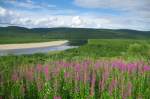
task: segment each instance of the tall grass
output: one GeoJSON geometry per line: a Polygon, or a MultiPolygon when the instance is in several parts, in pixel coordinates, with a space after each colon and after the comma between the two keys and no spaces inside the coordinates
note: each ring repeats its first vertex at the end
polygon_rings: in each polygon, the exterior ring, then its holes
{"type": "Polygon", "coordinates": [[[91,60],[87,60],[69,61],[54,61],[47,64],[41,65],[43,64],[38,64],[34,66],[27,65],[13,68],[6,73],[1,72],[0,82],[1,84],[0,96],[5,99],[61,99],[112,99],[136,99],[140,98],[145,99],[149,99],[150,97],[149,92],[150,94],[150,85],[149,87],[150,80],[150,68],[149,64],[142,61],[127,62],[121,59],[109,60],[91,60]]]}
{"type": "Polygon", "coordinates": [[[150,85],[149,87],[150,79],[150,65],[149,58],[150,60],[149,49],[149,41],[139,40],[89,40],[87,44],[74,49],[70,49],[65,51],[47,54],[24,55],[18,56],[6,56],[0,57],[0,99],[61,99],[142,99],[150,99],[150,85]]]}

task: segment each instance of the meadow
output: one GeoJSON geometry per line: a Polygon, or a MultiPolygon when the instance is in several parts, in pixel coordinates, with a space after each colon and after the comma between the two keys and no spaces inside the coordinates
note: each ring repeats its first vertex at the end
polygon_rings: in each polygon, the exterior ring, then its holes
{"type": "Polygon", "coordinates": [[[51,52],[47,54],[42,54],[40,53],[32,55],[26,55],[14,56],[16,55],[2,56],[0,58],[0,98],[5,99],[149,99],[150,97],[150,61],[150,41],[148,40],[119,39],[90,39],[87,44],[83,45],[78,48],[71,49],[59,52],[51,52]]]}

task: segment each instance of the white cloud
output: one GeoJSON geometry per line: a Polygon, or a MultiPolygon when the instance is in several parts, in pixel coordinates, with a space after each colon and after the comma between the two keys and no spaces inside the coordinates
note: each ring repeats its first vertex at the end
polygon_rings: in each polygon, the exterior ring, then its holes
{"type": "Polygon", "coordinates": [[[80,16],[76,16],[72,18],[72,27],[81,27],[84,23],[83,18],[82,20],[80,16]]]}
{"type": "Polygon", "coordinates": [[[3,26],[3,24],[14,25],[22,26],[30,28],[41,27],[72,27],[89,28],[109,28],[113,29],[122,28],[134,29],[141,30],[150,30],[150,25],[149,27],[150,21],[146,21],[146,18],[138,18],[138,16],[132,17],[134,16],[129,17],[125,17],[119,16],[121,17],[111,16],[102,16],[90,15],[92,16],[84,15],[53,15],[34,13],[24,12],[20,12],[16,10],[12,10],[0,7],[0,22],[2,25],[0,26],[3,26]],[[134,20],[135,19],[137,20],[134,20]]]}
{"type": "Polygon", "coordinates": [[[0,16],[4,16],[6,14],[6,10],[4,8],[0,7],[0,16]]]}
{"type": "Polygon", "coordinates": [[[133,11],[136,7],[136,9],[140,8],[141,10],[141,8],[145,9],[149,9],[149,7],[150,1],[148,0],[74,0],[75,4],[80,5],[78,6],[89,8],[87,7],[92,8],[112,8],[120,10],[129,10],[133,9],[133,11]]]}
{"type": "Polygon", "coordinates": [[[136,15],[134,16],[138,15],[140,17],[150,17],[149,10],[150,12],[150,0],[74,0],[74,3],[79,6],[81,7],[88,8],[94,8],[105,9],[109,9],[115,11],[119,11],[125,14],[130,15],[130,14],[132,15],[136,15]]]}
{"type": "Polygon", "coordinates": [[[95,9],[106,9],[106,12],[108,15],[104,15],[104,13],[99,12],[101,15],[102,13],[101,18],[107,19],[111,21],[111,23],[107,24],[103,25],[105,24],[98,25],[98,26],[110,28],[127,28],[131,29],[146,30],[150,30],[150,12],[149,14],[150,8],[150,0],[74,0],[74,3],[79,6],[81,7],[95,9]],[[115,15],[115,11],[116,11],[122,14],[120,15],[113,16],[111,15],[115,15]],[[109,9],[109,12],[107,12],[108,11],[109,9]]]}

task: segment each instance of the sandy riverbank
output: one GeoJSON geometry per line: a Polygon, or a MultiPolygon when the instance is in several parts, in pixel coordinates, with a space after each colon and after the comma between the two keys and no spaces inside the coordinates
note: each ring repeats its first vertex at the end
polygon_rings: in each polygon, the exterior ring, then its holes
{"type": "Polygon", "coordinates": [[[17,44],[6,44],[0,45],[0,50],[7,50],[16,49],[20,49],[33,48],[39,48],[44,47],[57,46],[62,45],[68,42],[67,40],[62,40],[64,41],[53,41],[49,42],[35,43],[31,43],[17,44]]]}

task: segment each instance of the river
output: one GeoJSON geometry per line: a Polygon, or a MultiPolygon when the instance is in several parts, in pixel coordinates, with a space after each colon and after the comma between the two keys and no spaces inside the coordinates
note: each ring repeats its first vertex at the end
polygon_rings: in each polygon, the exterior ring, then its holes
{"type": "Polygon", "coordinates": [[[0,50],[0,56],[13,55],[17,55],[28,54],[43,53],[47,53],[53,51],[61,51],[73,48],[76,48],[78,46],[70,46],[66,44],[62,44],[64,45],[52,46],[37,48],[32,48],[18,49],[14,49],[4,50],[0,50]]]}

